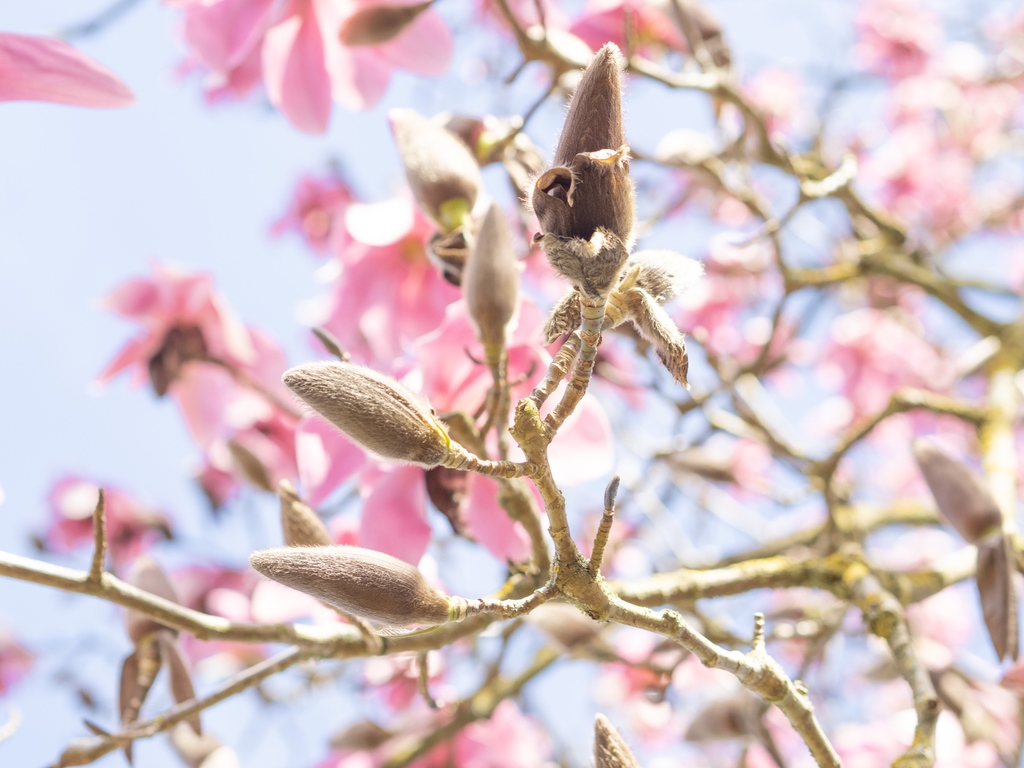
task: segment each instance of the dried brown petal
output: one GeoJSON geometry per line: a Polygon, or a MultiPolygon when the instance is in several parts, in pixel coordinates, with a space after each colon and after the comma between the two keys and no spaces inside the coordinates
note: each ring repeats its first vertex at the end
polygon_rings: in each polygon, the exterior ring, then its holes
{"type": "Polygon", "coordinates": [[[479,167],[471,151],[461,140],[441,126],[412,110],[395,108],[389,112],[389,118],[410,187],[418,203],[447,232],[459,228],[474,206],[481,183],[479,167]]]}
{"type": "Polygon", "coordinates": [[[586,645],[597,638],[603,629],[603,625],[591,619],[575,607],[566,603],[552,601],[541,605],[528,614],[527,621],[534,625],[565,649],[570,650],[586,645]]]}
{"type": "Polygon", "coordinates": [[[462,287],[469,314],[477,329],[479,339],[485,346],[504,347],[506,327],[513,317],[518,305],[519,267],[513,251],[511,237],[507,220],[497,204],[492,204],[483,219],[465,267],[462,278],[462,287]]]}
{"type": "Polygon", "coordinates": [[[1000,532],[979,541],[976,577],[985,623],[999,660],[1008,656],[1012,659],[1017,659],[1019,650],[1017,603],[1013,578],[1015,571],[1015,562],[1009,538],[1000,532]]]}
{"type": "Polygon", "coordinates": [[[339,33],[340,43],[349,46],[372,46],[390,41],[402,32],[424,11],[431,6],[434,0],[428,0],[412,5],[376,5],[360,8],[345,20],[339,33]]]}
{"type": "Polygon", "coordinates": [[[606,717],[602,714],[597,714],[595,721],[594,758],[596,768],[641,768],[624,739],[606,717]]]}
{"type": "Polygon", "coordinates": [[[446,431],[429,406],[393,379],[363,366],[338,362],[315,362],[296,367],[286,372],[283,378],[285,384],[314,410],[353,440],[368,450],[382,457],[429,467],[441,464],[451,451],[451,441],[446,431]]]}
{"type": "Polygon", "coordinates": [[[967,541],[973,542],[1001,527],[1002,517],[997,504],[982,478],[963,463],[929,440],[919,438],[913,445],[914,456],[931,491],[941,514],[967,541]]]}
{"type": "MultiPolygon", "coordinates": [[[[693,0],[678,0],[680,10],[687,18],[703,44],[715,66],[725,69],[731,67],[731,52],[724,39],[723,30],[720,24],[703,3],[693,0]]],[[[690,40],[691,49],[696,41],[690,40]]]]}
{"type": "Polygon", "coordinates": [[[467,472],[446,467],[435,467],[426,471],[425,480],[428,497],[433,504],[448,520],[455,534],[465,535],[466,529],[465,512],[468,501],[468,484],[469,476],[467,472]]]}
{"type": "Polygon", "coordinates": [[[329,531],[315,511],[302,501],[293,485],[285,479],[279,482],[279,491],[282,529],[286,546],[329,546],[333,544],[329,531]]]}
{"type": "MultiPolygon", "coordinates": [[[[144,555],[135,562],[127,579],[128,583],[139,589],[175,603],[180,602],[174,587],[158,564],[149,557],[144,555]]],[[[155,632],[168,628],[151,618],[135,611],[128,611],[125,618],[128,636],[137,647],[144,637],[155,632]]]]}
{"type": "Polygon", "coordinates": [[[702,447],[689,447],[661,455],[673,471],[695,475],[713,482],[736,483],[735,467],[731,456],[717,455],[702,447]]]}
{"type": "Polygon", "coordinates": [[[699,711],[690,723],[683,738],[692,742],[703,742],[732,739],[759,733],[759,723],[762,712],[761,706],[758,700],[747,694],[743,694],[731,698],[713,701],[699,711]]]}
{"type": "Polygon", "coordinates": [[[331,738],[330,745],[332,749],[341,750],[358,751],[375,749],[389,740],[396,735],[370,720],[363,720],[350,725],[331,738]]]}
{"type": "MultiPolygon", "coordinates": [[[[167,631],[162,631],[156,636],[159,650],[164,667],[168,670],[172,695],[177,704],[195,699],[195,693],[187,663],[183,656],[176,637],[167,631]]],[[[197,733],[202,733],[200,717],[198,713],[185,720],[197,733]]]]}
{"type": "Polygon", "coordinates": [[[256,552],[249,558],[253,568],[269,578],[310,595],[342,611],[359,616],[386,627],[406,627],[414,624],[431,625],[447,622],[450,617],[449,598],[431,586],[415,567],[389,555],[372,550],[348,546],[327,547],[296,547],[272,549],[256,552]]]}

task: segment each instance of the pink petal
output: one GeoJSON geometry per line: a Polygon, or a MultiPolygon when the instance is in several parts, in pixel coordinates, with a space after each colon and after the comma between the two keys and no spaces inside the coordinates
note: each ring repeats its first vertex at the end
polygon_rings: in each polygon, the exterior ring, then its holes
{"type": "Polygon", "coordinates": [[[101,383],[105,383],[126,369],[137,364],[143,366],[143,370],[152,356],[157,350],[159,342],[148,335],[131,340],[125,344],[115,357],[100,374],[97,380],[101,383]]]}
{"type": "Polygon", "coordinates": [[[373,107],[384,95],[389,84],[394,65],[378,53],[379,48],[350,48],[339,45],[329,48],[329,59],[334,98],[340,103],[353,110],[364,110],[373,107]]]}
{"type": "Polygon", "coordinates": [[[310,417],[301,421],[296,431],[296,451],[300,480],[307,502],[315,508],[342,483],[353,475],[366,463],[365,453],[334,428],[318,417],[310,417]]]}
{"type": "Polygon", "coordinates": [[[206,65],[217,72],[227,72],[242,63],[260,40],[270,20],[277,0],[223,0],[213,5],[195,4],[186,10],[184,33],[186,39],[206,65]]]}
{"type": "Polygon", "coordinates": [[[390,41],[374,48],[381,56],[395,67],[426,76],[437,76],[446,72],[451,62],[453,47],[451,32],[438,14],[431,9],[420,15],[409,27],[390,41]]]}
{"type": "Polygon", "coordinates": [[[178,403],[190,432],[200,447],[207,448],[214,440],[227,438],[233,430],[234,425],[227,423],[228,409],[238,394],[238,388],[228,371],[205,364],[194,363],[183,368],[181,376],[171,384],[169,391],[178,403]]]}
{"type": "Polygon", "coordinates": [[[116,287],[101,303],[104,307],[128,319],[136,319],[144,316],[152,312],[158,298],[158,289],[152,280],[145,278],[130,279],[116,287]]]}
{"type": "Polygon", "coordinates": [[[471,535],[500,560],[506,562],[522,562],[529,558],[530,544],[528,536],[520,524],[511,520],[506,512],[497,502],[498,485],[496,481],[482,476],[473,476],[470,482],[469,500],[467,507],[467,522],[471,535]]]}
{"type": "Polygon", "coordinates": [[[307,133],[324,133],[329,122],[331,107],[331,82],[325,67],[324,45],[319,26],[312,6],[307,6],[302,13],[293,14],[267,32],[263,48],[263,68],[269,98],[286,116],[293,125],[307,133]]]}
{"type": "Polygon", "coordinates": [[[253,621],[261,623],[286,623],[320,612],[322,606],[315,598],[272,581],[261,581],[253,590],[250,609],[253,621]]]}
{"type": "MultiPolygon", "coordinates": [[[[587,395],[562,427],[550,447],[549,457],[553,475],[560,484],[571,485],[597,479],[609,479],[614,463],[614,451],[611,427],[603,408],[592,396],[587,395]]],[[[560,396],[557,392],[552,399],[555,403],[560,396]]]]}
{"type": "Polygon", "coordinates": [[[30,100],[91,107],[123,107],[135,104],[135,99],[128,86],[109,70],[78,51],[62,40],[0,32],[0,101],[30,100]]]}
{"type": "Polygon", "coordinates": [[[364,499],[361,522],[360,539],[362,546],[390,554],[414,565],[418,564],[430,541],[431,529],[426,520],[426,493],[424,472],[421,468],[412,466],[401,466],[366,474],[376,475],[364,499]]]}

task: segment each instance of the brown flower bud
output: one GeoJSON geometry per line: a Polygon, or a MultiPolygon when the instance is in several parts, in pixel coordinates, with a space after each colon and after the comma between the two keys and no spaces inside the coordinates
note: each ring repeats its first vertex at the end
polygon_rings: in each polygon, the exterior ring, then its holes
{"type": "Polygon", "coordinates": [[[481,183],[479,167],[471,151],[461,140],[441,126],[412,110],[396,109],[389,111],[389,118],[409,185],[418,203],[447,233],[461,227],[475,203],[481,183]]]}
{"type": "Polygon", "coordinates": [[[281,521],[285,544],[289,546],[331,546],[333,541],[328,530],[315,511],[302,501],[293,485],[285,479],[279,482],[279,494],[281,505],[281,521]]]}
{"type": "Polygon", "coordinates": [[[597,713],[595,720],[594,760],[596,768],[641,768],[624,739],[606,717],[597,713]]]}
{"type": "Polygon", "coordinates": [[[356,615],[386,627],[406,627],[414,624],[433,625],[447,622],[452,616],[451,599],[431,586],[415,567],[392,556],[372,550],[349,546],[326,547],[291,547],[265,550],[251,554],[250,562],[255,570],[275,581],[308,594],[346,613],[356,615]]]}
{"type": "Polygon", "coordinates": [[[634,212],[633,188],[629,176],[629,153],[624,137],[621,100],[621,79],[622,59],[617,47],[610,42],[600,50],[586,70],[572,98],[555,154],[554,166],[538,178],[530,199],[544,235],[589,241],[599,228],[611,233],[628,248],[632,239],[634,212]]]}
{"type": "Polygon", "coordinates": [[[469,313],[477,329],[478,337],[485,347],[503,347],[505,342],[505,331],[517,308],[519,276],[518,264],[512,249],[511,237],[507,221],[497,204],[492,204],[485,215],[463,273],[462,286],[469,313]]]}
{"type": "Polygon", "coordinates": [[[913,453],[941,514],[968,542],[975,542],[987,534],[1000,529],[1002,522],[1002,516],[995,500],[979,475],[934,443],[925,439],[919,439],[913,443],[913,453]]]}
{"type": "Polygon", "coordinates": [[[390,41],[402,32],[424,11],[432,5],[433,0],[429,0],[411,5],[376,5],[360,8],[345,20],[339,32],[340,43],[349,46],[372,46],[390,41]]]}
{"type": "Polygon", "coordinates": [[[451,452],[452,443],[446,431],[429,406],[392,378],[362,366],[339,362],[315,362],[293,368],[284,374],[284,383],[314,410],[353,440],[368,450],[382,457],[429,467],[441,464],[451,452]]]}

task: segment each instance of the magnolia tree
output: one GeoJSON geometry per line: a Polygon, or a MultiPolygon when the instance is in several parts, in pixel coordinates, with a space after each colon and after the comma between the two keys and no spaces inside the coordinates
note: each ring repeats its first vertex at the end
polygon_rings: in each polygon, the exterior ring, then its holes
{"type": "MultiPolygon", "coordinates": [[[[1010,3],[934,8],[912,0],[867,0],[838,14],[851,45],[805,73],[747,59],[729,29],[744,29],[743,3],[620,1],[166,0],[208,97],[269,102],[274,110],[248,113],[313,135],[386,98],[394,69],[430,79],[462,67],[461,88],[506,104],[506,112],[423,114],[397,102],[386,116],[408,188],[391,200],[361,200],[344,169],[359,140],[337,148],[340,164],[301,177],[274,234],[296,233],[328,266],[329,302],[321,304],[302,357],[288,361],[274,337],[240,320],[207,273],[158,264],[111,287],[104,306],[138,326],[98,378],[131,376],[183,417],[201,460],[193,479],[209,504],[202,543],[178,536],[175,511],[153,511],[131,492],[78,475],[59,479],[33,553],[0,552],[0,575],[90,600],[119,659],[102,669],[78,740],[45,745],[55,765],[118,764],[118,752],[199,768],[278,764],[334,768],[594,766],[1018,766],[1022,750],[1024,665],[1018,664],[1018,570],[1024,567],[1024,541],[1018,535],[1024,372],[1023,16],[1010,3]],[[273,763],[217,713],[245,698],[296,752],[273,763]],[[216,540],[230,516],[250,517],[255,546],[216,540]]],[[[130,106],[133,94],[117,76],[57,38],[0,33],[0,98],[100,107],[130,106]]],[[[34,670],[55,649],[20,639],[39,614],[15,609],[0,630],[0,691],[11,697],[0,746],[20,766],[18,694],[33,686],[75,687],[34,670]]],[[[121,2],[77,35],[120,22],[121,2]]]]}

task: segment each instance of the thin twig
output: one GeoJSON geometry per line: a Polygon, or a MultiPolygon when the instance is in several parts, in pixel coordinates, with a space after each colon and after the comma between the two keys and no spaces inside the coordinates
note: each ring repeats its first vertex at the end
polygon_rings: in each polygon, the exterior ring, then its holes
{"type": "Polygon", "coordinates": [[[98,498],[93,514],[94,549],[88,580],[93,583],[97,583],[101,581],[105,566],[106,546],[105,505],[105,493],[101,487],[98,491],[98,498]]]}

